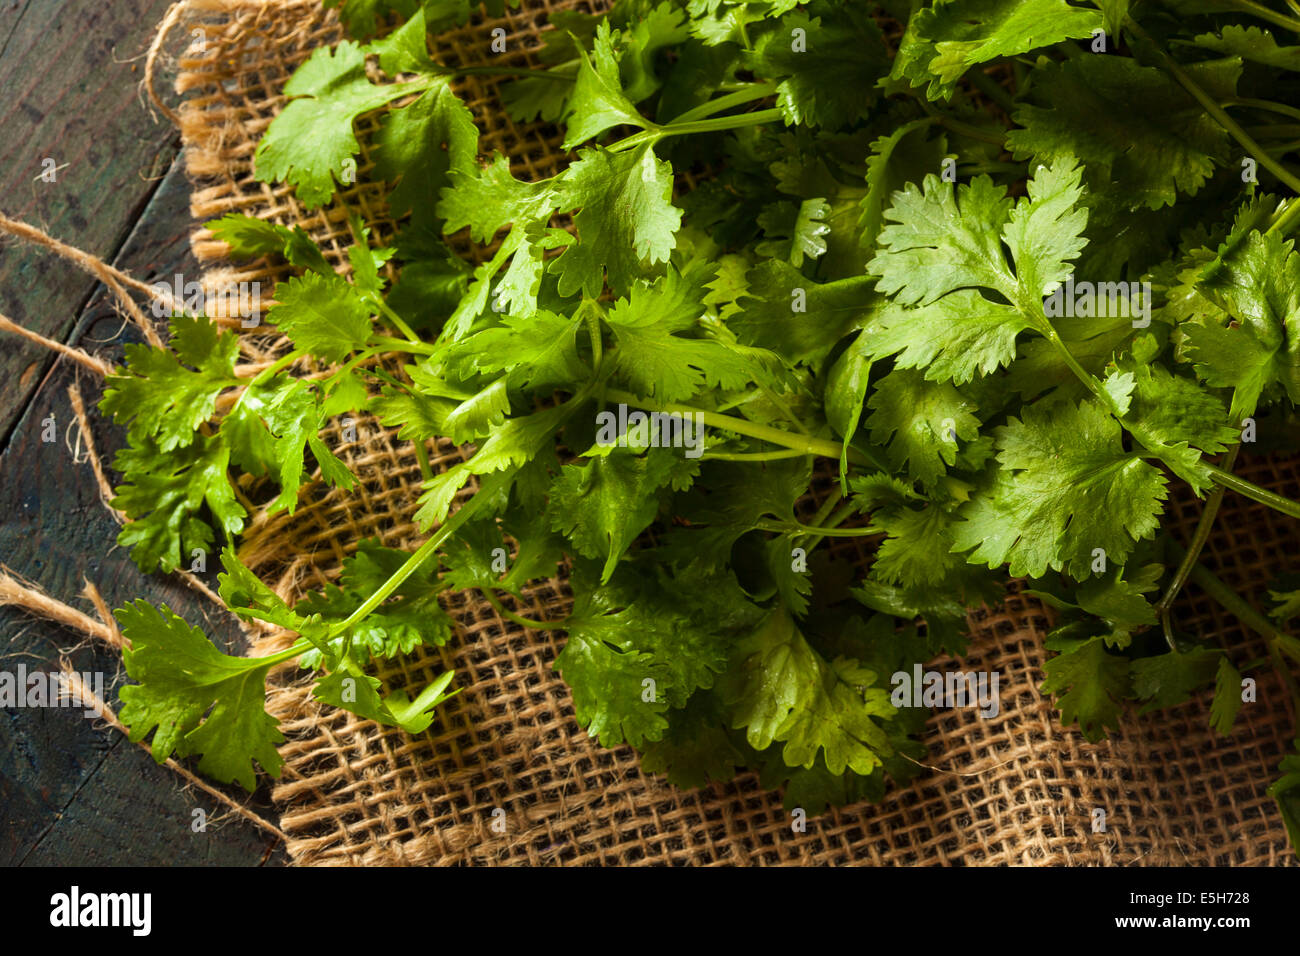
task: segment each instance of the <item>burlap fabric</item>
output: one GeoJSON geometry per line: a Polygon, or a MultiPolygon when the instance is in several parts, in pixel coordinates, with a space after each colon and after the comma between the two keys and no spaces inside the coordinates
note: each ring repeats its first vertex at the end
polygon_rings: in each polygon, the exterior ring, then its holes
{"type": "MultiPolygon", "coordinates": [[[[1259,703],[1245,705],[1234,736],[1222,740],[1207,730],[1208,694],[1169,713],[1129,718],[1117,738],[1096,746],[1060,726],[1050,701],[1039,693],[1048,615],[1036,601],[1017,595],[973,618],[975,640],[960,667],[1001,673],[1001,714],[985,721],[971,709],[937,711],[925,731],[932,765],[908,786],[892,788],[883,803],[826,811],[797,833],[779,795],[764,792],[753,773],[697,792],[681,792],[641,770],[631,749],[603,750],[576,725],[566,685],[552,669],[563,633],[528,631],[508,622],[475,596],[455,595],[445,602],[459,625],[451,643],[391,666],[379,675],[392,686],[420,686],[450,666],[463,689],[425,735],[411,737],[312,701],[307,680],[288,668],[271,680],[269,709],[283,723],[285,772],[273,791],[291,858],[298,864],[602,863],[743,864],[1294,864],[1276,807],[1266,793],[1293,726],[1282,687],[1271,673],[1260,681],[1259,703]],[[1105,832],[1091,830],[1096,808],[1106,812],[1105,832]]],[[[192,211],[201,222],[234,211],[305,228],[344,268],[345,206],[359,211],[382,239],[391,232],[379,189],[359,183],[324,211],[308,212],[284,189],[255,181],[250,167],[257,139],[283,104],[282,87],[296,65],[318,46],[340,38],[337,20],[315,0],[191,0],[180,22],[195,42],[178,60],[183,140],[194,185],[192,211]]],[[[341,453],[362,484],[353,494],[312,487],[296,514],[254,518],[241,550],[248,564],[289,600],[323,584],[363,536],[408,549],[421,540],[410,519],[421,482],[413,448],[366,418],[341,453]]],[[[1222,510],[1208,563],[1229,583],[1254,593],[1295,558],[1295,524],[1231,494],[1222,510]]],[[[513,159],[516,175],[550,176],[564,160],[552,128],[515,124],[498,108],[494,83],[474,81],[461,88],[484,133],[483,150],[500,149],[513,159]]],[[[528,65],[549,10],[573,3],[524,0],[523,10],[499,22],[478,21],[441,39],[438,57],[451,64],[487,61],[492,27],[505,26],[510,50],[492,61],[528,65]]],[[[1263,654],[1259,644],[1190,584],[1182,599],[1181,626],[1239,648],[1238,660],[1263,654]]],[[[211,285],[282,278],[282,270],[264,261],[235,267],[204,229],[192,238],[211,285]]],[[[1300,490],[1298,463],[1244,455],[1239,472],[1294,497],[1300,490]]],[[[544,620],[563,617],[569,600],[562,580],[529,590],[521,612],[544,620]]],[[[248,359],[263,358],[280,347],[271,334],[242,332],[248,359]]],[[[1200,505],[1176,503],[1185,541],[1200,505]]],[[[255,634],[255,654],[279,648],[285,635],[255,634]]],[[[843,560],[864,561],[867,549],[850,541],[837,554],[843,560]]],[[[459,459],[455,448],[431,449],[435,469],[459,459]]]]}

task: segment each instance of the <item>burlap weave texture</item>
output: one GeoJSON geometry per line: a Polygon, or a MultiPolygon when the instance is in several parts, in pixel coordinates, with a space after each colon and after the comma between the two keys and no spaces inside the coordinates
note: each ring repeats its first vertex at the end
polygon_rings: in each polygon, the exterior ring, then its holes
{"type": "MultiPolygon", "coordinates": [[[[685,793],[642,771],[630,749],[603,750],[575,724],[567,688],[552,668],[563,632],[529,631],[504,620],[485,602],[460,594],[445,602],[458,624],[454,640],[380,673],[390,685],[419,687],[450,666],[463,688],[426,734],[413,738],[311,700],[308,682],[288,669],[273,677],[268,706],[286,733],[284,775],[273,790],[293,861],[301,864],[598,863],[751,864],[1286,864],[1295,862],[1274,803],[1265,793],[1292,731],[1284,690],[1271,674],[1261,680],[1258,703],[1245,706],[1233,737],[1220,739],[1208,730],[1208,693],[1172,711],[1128,719],[1117,738],[1095,745],[1060,725],[1052,704],[1039,693],[1048,615],[1037,601],[1013,594],[1003,606],[976,615],[970,654],[961,661],[932,664],[1001,674],[1002,711],[987,721],[969,709],[936,712],[925,734],[931,768],[881,802],[828,811],[796,833],[779,795],[764,792],[753,774],[699,791],[685,793]],[[1106,832],[1091,832],[1095,808],[1106,810],[1106,832]]],[[[315,48],[342,36],[336,20],[317,0],[190,0],[182,30],[202,29],[204,41],[180,56],[181,128],[194,185],[192,211],[201,222],[234,211],[305,228],[342,269],[347,209],[359,211],[381,242],[394,228],[362,161],[358,183],[322,211],[306,211],[285,188],[260,183],[251,176],[255,142],[284,103],[281,89],[294,68],[315,48]]],[[[421,478],[412,447],[363,417],[354,442],[339,451],[362,483],[352,494],[313,488],[295,515],[256,516],[240,550],[247,564],[288,600],[322,585],[362,537],[409,549],[421,540],[411,520],[421,478]]],[[[1295,525],[1248,501],[1228,496],[1208,562],[1229,583],[1256,594],[1277,572],[1296,565],[1295,525]]],[[[500,108],[493,82],[475,78],[460,88],[480,124],[484,154],[496,148],[511,157],[516,176],[549,176],[566,161],[553,128],[512,123],[500,108]]],[[[576,5],[524,0],[523,9],[501,21],[477,21],[440,39],[436,56],[452,65],[488,62],[492,27],[505,26],[509,50],[491,62],[529,66],[548,10],[576,5]]],[[[1261,645],[1191,585],[1182,599],[1181,627],[1239,648],[1239,659],[1262,655],[1261,645]]],[[[210,285],[283,278],[285,270],[263,261],[236,266],[224,259],[226,248],[201,229],[192,240],[210,285]]],[[[1237,470],[1255,482],[1295,497],[1300,491],[1300,462],[1245,455],[1237,470]]],[[[562,618],[569,600],[562,580],[529,590],[521,614],[562,618]]],[[[242,333],[247,359],[264,357],[282,346],[270,329],[242,333]]],[[[1200,509],[1196,502],[1174,502],[1185,541],[1200,509]]],[[[435,469],[460,459],[455,447],[430,449],[435,469]]],[[[284,635],[260,635],[255,654],[279,648],[284,635]]],[[[861,543],[838,550],[840,560],[862,561],[861,543]]]]}

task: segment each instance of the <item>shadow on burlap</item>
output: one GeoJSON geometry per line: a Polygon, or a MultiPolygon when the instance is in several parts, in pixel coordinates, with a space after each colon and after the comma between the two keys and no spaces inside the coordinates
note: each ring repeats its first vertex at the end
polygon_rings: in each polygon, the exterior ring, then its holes
{"type": "MultiPolygon", "coordinates": [[[[764,793],[754,774],[688,793],[642,772],[631,749],[603,750],[576,725],[567,688],[552,667],[563,637],[519,628],[472,595],[453,595],[445,602],[458,627],[446,648],[425,650],[379,674],[390,686],[420,687],[451,666],[462,689],[426,734],[414,738],[311,700],[308,679],[284,669],[272,678],[268,706],[286,734],[284,775],[273,790],[292,859],[299,864],[511,863],[1201,865],[1294,863],[1278,813],[1266,791],[1292,731],[1284,690],[1271,672],[1261,679],[1258,703],[1244,705],[1234,736],[1223,740],[1208,730],[1209,691],[1173,711],[1127,719],[1120,735],[1096,746],[1060,726],[1054,708],[1039,692],[1049,612],[1019,594],[975,616],[970,653],[959,666],[1000,673],[1002,712],[986,721],[970,709],[935,712],[924,736],[931,766],[909,785],[890,789],[882,803],[829,810],[797,834],[778,794],[764,793]],[[1106,811],[1106,832],[1091,832],[1096,808],[1106,811]]],[[[197,218],[204,221],[235,211],[306,229],[341,269],[348,239],[345,208],[359,211],[382,242],[393,230],[378,187],[365,185],[368,162],[361,162],[359,181],[324,211],[306,211],[285,188],[257,182],[250,173],[256,140],[283,104],[282,85],[310,51],[341,36],[336,20],[315,0],[190,0],[181,29],[203,28],[203,44],[180,55],[178,88],[187,96],[180,116],[197,218]]],[[[290,601],[330,580],[361,537],[378,537],[388,546],[412,548],[421,538],[411,520],[421,481],[413,447],[362,416],[355,441],[339,451],[361,482],[356,492],[343,494],[312,484],[294,516],[258,514],[240,551],[252,569],[290,601]]],[[[1275,573],[1295,565],[1295,523],[1230,495],[1218,521],[1210,562],[1227,582],[1256,595],[1275,573]]],[[[483,131],[483,151],[503,150],[520,177],[550,176],[564,161],[552,128],[515,124],[497,107],[493,83],[472,81],[461,88],[483,131]]],[[[510,51],[492,62],[528,66],[547,10],[574,5],[523,0],[524,10],[502,21],[478,22],[441,38],[437,56],[450,64],[486,61],[492,26],[506,27],[510,51]]],[[[1237,661],[1262,656],[1262,646],[1190,585],[1182,598],[1182,628],[1234,646],[1237,661]]],[[[210,285],[284,278],[284,268],[263,261],[233,267],[206,229],[192,237],[210,285]]],[[[1300,463],[1254,457],[1239,467],[1245,477],[1293,496],[1300,492],[1300,463]]],[[[562,618],[569,599],[562,579],[529,590],[520,612],[539,618],[562,618]]],[[[272,329],[240,333],[247,361],[262,361],[284,347],[272,329]]],[[[1185,541],[1200,509],[1195,501],[1173,503],[1185,541]]],[[[287,636],[266,632],[254,640],[258,655],[282,647],[287,636]]],[[[431,448],[435,470],[460,459],[455,447],[431,448]]],[[[842,560],[865,560],[851,539],[837,553],[842,560]]]]}

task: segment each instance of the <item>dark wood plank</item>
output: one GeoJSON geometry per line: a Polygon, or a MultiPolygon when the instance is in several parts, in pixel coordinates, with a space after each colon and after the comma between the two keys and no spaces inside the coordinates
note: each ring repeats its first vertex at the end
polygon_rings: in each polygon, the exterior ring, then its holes
{"type": "Polygon", "coordinates": [[[199,865],[240,866],[280,860],[273,852],[274,838],[249,829],[247,824],[216,805],[216,801],[201,793],[176,794],[178,782],[173,776],[170,791],[153,778],[157,770],[143,750],[119,738],[87,785],[77,792],[54,824],[21,862],[26,866],[62,866],[74,861],[87,866],[133,864],[144,866],[199,865]],[[141,839],[141,820],[146,820],[150,839],[141,839]],[[149,788],[143,791],[138,782],[149,781],[149,788]]]}
{"type": "MultiPolygon", "coordinates": [[[[20,709],[0,711],[0,864],[166,863],[258,865],[267,857],[271,842],[263,831],[242,820],[198,833],[190,829],[195,807],[215,818],[220,808],[206,794],[183,792],[173,772],[157,766],[138,748],[72,710],[20,709]]],[[[76,464],[62,438],[73,417],[65,389],[78,375],[88,405],[99,398],[100,383],[65,360],[58,360],[21,417],[0,460],[0,561],[68,603],[90,609],[76,598],[85,576],[94,581],[112,607],[137,597],[165,603],[226,646],[238,649],[238,629],[228,615],[175,579],[140,573],[114,541],[118,527],[100,501],[89,464],[76,464]],[[52,415],[61,440],[51,445],[41,441],[42,422],[52,415]]],[[[139,276],[198,274],[189,250],[188,184],[178,163],[170,170],[123,247],[118,261],[139,276]]],[[[0,669],[51,667],[59,649],[76,643],[79,636],[10,608],[0,608],[0,669]]],[[[71,340],[113,361],[120,357],[122,341],[140,338],[115,312],[103,289],[92,295],[71,340]]],[[[103,648],[83,647],[70,656],[78,671],[103,673],[106,691],[114,706],[122,677],[118,656],[103,648]]],[[[108,462],[122,441],[121,430],[91,412],[95,444],[108,462]]],[[[258,812],[275,819],[263,793],[258,812]]],[[[281,849],[268,858],[283,863],[281,849]]]]}
{"type": "MultiPolygon", "coordinates": [[[[143,53],[170,0],[107,3],[95,0],[0,0],[0,193],[0,208],[8,215],[41,226],[53,236],[111,260],[177,152],[178,136],[168,122],[151,118],[139,100],[144,61],[124,62],[143,53]],[[55,183],[41,180],[44,159],[52,159],[58,169],[55,183]]],[[[0,312],[45,335],[64,340],[96,283],[76,268],[32,247],[7,242],[0,246],[0,312]]],[[[48,353],[29,343],[6,340],[0,350],[0,445],[52,362],[48,353]]]]}
{"type": "MultiPolygon", "coordinates": [[[[143,52],[170,0],[105,5],[101,0],[0,0],[0,208],[144,278],[199,273],[189,251],[188,185],[176,158],[175,130],[150,118],[138,95],[143,62],[125,62],[143,52]],[[46,156],[60,166],[54,183],[38,179],[46,156]]],[[[242,820],[195,831],[195,808],[214,820],[221,807],[203,792],[182,790],[179,778],[113,731],[70,709],[14,708],[0,711],[0,863],[37,865],[174,863],[255,865],[283,861],[283,851],[260,829],[242,820]]],[[[137,597],[165,603],[228,647],[238,642],[238,631],[227,614],[176,580],[141,574],[115,542],[118,527],[102,504],[89,465],[75,462],[62,438],[76,438],[66,388],[79,374],[86,401],[94,409],[100,383],[68,362],[7,337],[0,345],[0,562],[36,582],[57,598],[89,610],[77,596],[88,576],[112,607],[137,597]],[[60,441],[41,442],[42,421],[53,416],[60,441]]],[[[46,252],[7,242],[0,244],[0,310],[32,328],[115,360],[125,339],[138,339],[94,280],[46,252]]],[[[82,636],[10,608],[0,608],[0,669],[53,669],[61,650],[78,645],[82,636]]],[[[124,676],[116,652],[82,643],[68,654],[77,671],[103,674],[106,698],[113,707],[124,676]]],[[[123,436],[91,410],[95,443],[108,462],[123,436]]],[[[254,806],[274,820],[264,792],[254,806]]]]}

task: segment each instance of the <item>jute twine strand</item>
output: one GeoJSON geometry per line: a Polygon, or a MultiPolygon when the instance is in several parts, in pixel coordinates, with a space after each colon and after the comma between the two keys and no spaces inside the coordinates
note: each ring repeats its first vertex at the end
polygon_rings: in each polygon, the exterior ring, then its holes
{"type": "Polygon", "coordinates": [[[28,329],[0,313],[0,333],[14,334],[70,359],[102,376],[110,375],[113,367],[102,360],[79,349],[67,346],[28,329]]]}
{"type": "MultiPolygon", "coordinates": [[[[100,616],[98,620],[50,596],[30,582],[25,581],[0,565],[0,605],[10,605],[100,640],[120,654],[130,646],[118,629],[105,601],[91,582],[86,579],[83,594],[95,607],[100,616]]],[[[288,840],[280,829],[225,793],[203,780],[173,759],[169,758],[162,764],[189,783],[208,794],[228,809],[279,839],[288,840]]],[[[129,737],[129,731],[112,709],[87,686],[65,656],[59,662],[66,689],[75,694],[117,731],[129,737]]],[[[137,744],[152,757],[152,749],[146,741],[137,744]]]]}
{"type": "Polygon", "coordinates": [[[0,213],[0,231],[43,247],[72,262],[104,283],[113,293],[151,345],[161,347],[163,343],[152,321],[148,319],[125,290],[128,288],[152,298],[156,295],[164,295],[169,310],[174,305],[170,295],[136,279],[99,258],[56,239],[40,229],[0,213]]]}

